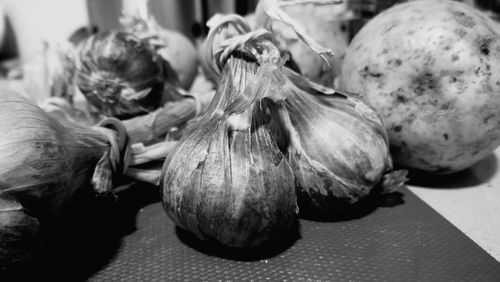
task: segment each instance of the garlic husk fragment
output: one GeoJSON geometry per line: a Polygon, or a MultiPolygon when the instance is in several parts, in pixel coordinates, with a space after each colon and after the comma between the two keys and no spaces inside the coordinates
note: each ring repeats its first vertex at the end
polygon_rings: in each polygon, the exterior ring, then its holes
{"type": "Polygon", "coordinates": [[[291,55],[291,62],[295,63],[296,69],[304,76],[321,85],[333,86],[336,78],[339,74],[345,52],[348,45],[348,33],[345,27],[348,20],[354,18],[350,10],[348,1],[320,1],[316,0],[294,1],[262,0],[257,7],[253,17],[254,27],[263,27],[271,31],[281,49],[288,51],[291,55]],[[333,52],[322,58],[317,54],[322,54],[321,46],[330,48],[333,52]],[[301,36],[305,39],[297,40],[301,36]]]}
{"type": "Polygon", "coordinates": [[[381,119],[374,110],[354,96],[341,93],[315,84],[289,70],[285,70],[287,83],[282,84],[281,89],[287,93],[286,106],[288,115],[283,118],[288,129],[289,144],[286,150],[289,162],[294,171],[298,186],[297,190],[299,206],[303,212],[310,212],[327,217],[332,216],[355,203],[369,194],[379,185],[383,191],[393,191],[404,184],[406,180],[406,171],[392,172],[392,162],[389,152],[388,137],[381,119]]]}
{"type": "Polygon", "coordinates": [[[177,224],[202,239],[211,239],[230,247],[255,247],[278,237],[289,229],[296,214],[296,206],[295,183],[292,171],[285,158],[278,148],[270,132],[271,120],[279,116],[278,112],[284,110],[280,104],[259,96],[259,84],[267,65],[260,65],[234,54],[228,59],[213,101],[206,113],[189,131],[180,141],[174,152],[168,156],[163,169],[163,201],[166,212],[177,224]]]}

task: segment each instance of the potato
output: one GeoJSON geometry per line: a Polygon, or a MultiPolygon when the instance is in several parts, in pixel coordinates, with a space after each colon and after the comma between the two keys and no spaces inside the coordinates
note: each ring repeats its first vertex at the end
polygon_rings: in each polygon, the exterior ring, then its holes
{"type": "Polygon", "coordinates": [[[382,117],[389,134],[391,150],[395,163],[407,167],[438,173],[449,173],[464,169],[489,155],[500,143],[500,45],[499,28],[495,22],[470,6],[458,2],[422,0],[397,5],[383,12],[368,22],[353,39],[346,53],[340,78],[340,86],[344,91],[358,93],[364,96],[364,100],[376,109],[382,117]]]}

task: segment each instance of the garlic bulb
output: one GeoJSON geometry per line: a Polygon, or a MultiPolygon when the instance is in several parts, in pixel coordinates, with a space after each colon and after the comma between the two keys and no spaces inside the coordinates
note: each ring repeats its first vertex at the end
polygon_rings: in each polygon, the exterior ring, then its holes
{"type": "MultiPolygon", "coordinates": [[[[271,129],[273,138],[286,157],[293,170],[297,185],[298,204],[302,214],[308,213],[325,218],[332,218],[372,192],[389,193],[401,187],[407,179],[405,170],[393,171],[392,162],[389,152],[388,136],[381,119],[375,111],[352,94],[343,94],[331,89],[317,84],[287,68],[276,60],[274,69],[267,72],[260,81],[260,87],[273,96],[282,99],[285,110],[280,112],[280,117],[271,121],[271,129]]],[[[328,51],[312,43],[311,48],[319,54],[328,54],[328,51]]],[[[276,44],[273,36],[259,40],[260,44],[276,44]]],[[[240,37],[241,41],[251,37],[253,32],[240,28],[248,34],[240,37]]],[[[238,46],[236,39],[226,43],[227,46],[238,46]]],[[[295,28],[298,37],[303,38],[301,28],[295,28]]],[[[307,39],[305,44],[310,44],[311,39],[307,39]]],[[[237,20],[240,26],[245,26],[237,20]]]]}
{"type": "MultiPolygon", "coordinates": [[[[271,34],[263,29],[252,31],[240,16],[215,16],[209,23],[211,29],[207,39],[206,61],[210,71],[220,76],[216,95],[205,115],[191,127],[165,161],[162,174],[163,204],[167,213],[178,225],[204,239],[208,238],[233,247],[247,247],[256,246],[278,237],[289,228],[296,211],[296,199],[301,210],[324,213],[328,218],[367,195],[379,184],[387,191],[398,188],[406,180],[404,171],[393,172],[388,147],[387,134],[378,115],[360,100],[314,83],[284,66],[287,59],[277,47],[271,34]],[[225,29],[230,22],[236,35],[219,41],[219,46],[213,46],[216,34],[225,29]]],[[[328,51],[319,47],[314,49],[327,55],[328,51]]]]}
{"type": "Polygon", "coordinates": [[[104,31],[91,36],[81,46],[75,62],[76,66],[75,83],[90,103],[105,115],[120,118],[127,118],[151,112],[161,106],[165,100],[164,93],[164,83],[178,84],[178,78],[167,62],[162,59],[150,46],[138,38],[129,33],[113,31],[104,31]]]}
{"type": "Polygon", "coordinates": [[[253,247],[275,239],[288,230],[296,213],[295,181],[290,167],[274,141],[270,131],[271,122],[284,108],[270,99],[261,98],[260,80],[265,72],[260,71],[273,65],[266,63],[258,64],[250,59],[247,53],[240,52],[230,56],[223,70],[216,94],[207,112],[180,141],[173,153],[167,157],[163,170],[163,201],[166,212],[178,225],[204,239],[211,239],[231,247],[253,247]]]}
{"type": "Polygon", "coordinates": [[[290,142],[287,151],[287,155],[297,180],[299,205],[301,210],[325,217],[336,216],[336,213],[356,202],[367,195],[383,180],[382,190],[389,191],[396,189],[406,181],[406,171],[391,172],[392,168],[392,162],[389,152],[388,137],[381,119],[374,110],[355,97],[317,86],[291,71],[286,71],[288,81],[283,89],[288,95],[286,101],[286,108],[289,115],[285,119],[289,133],[290,142]]]}

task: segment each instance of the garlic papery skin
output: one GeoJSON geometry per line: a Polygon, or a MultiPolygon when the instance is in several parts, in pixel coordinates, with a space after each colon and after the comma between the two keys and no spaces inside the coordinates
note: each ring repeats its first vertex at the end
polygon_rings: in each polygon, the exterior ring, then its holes
{"type": "MultiPolygon", "coordinates": [[[[385,174],[392,170],[392,162],[389,152],[388,137],[383,125],[382,121],[375,111],[354,96],[343,94],[315,85],[301,76],[295,74],[291,71],[286,71],[286,82],[282,84],[282,89],[288,95],[285,102],[287,114],[282,117],[288,129],[289,144],[286,149],[288,159],[297,181],[297,188],[299,206],[302,212],[326,218],[334,217],[340,212],[366,196],[380,183],[385,174]],[[321,91],[327,91],[332,94],[326,94],[321,91]]],[[[406,181],[405,173],[388,174],[389,177],[395,178],[390,187],[381,187],[387,190],[392,190],[406,181]]]]}
{"type": "Polygon", "coordinates": [[[230,247],[256,247],[286,234],[291,225],[297,211],[294,176],[285,158],[276,145],[270,132],[270,121],[279,111],[279,105],[268,99],[257,98],[255,91],[249,91],[259,85],[256,79],[262,65],[258,68],[256,62],[234,55],[227,60],[213,101],[206,113],[179,142],[174,153],[168,156],[163,168],[162,197],[164,209],[177,225],[193,233],[200,239],[210,239],[230,247]]]}

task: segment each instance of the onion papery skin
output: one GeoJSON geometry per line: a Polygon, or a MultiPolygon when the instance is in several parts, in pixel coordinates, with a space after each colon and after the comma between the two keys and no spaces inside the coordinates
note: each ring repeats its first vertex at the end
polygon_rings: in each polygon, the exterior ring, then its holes
{"type": "MultiPolygon", "coordinates": [[[[114,31],[106,31],[95,34],[86,40],[81,47],[76,60],[76,68],[75,83],[90,103],[106,116],[115,117],[122,119],[148,113],[162,105],[163,99],[163,89],[167,74],[173,75],[169,65],[146,43],[129,33],[114,31]],[[144,93],[139,95],[134,93],[144,93]]],[[[176,77],[171,79],[177,81],[176,77]]]]}
{"type": "Polygon", "coordinates": [[[41,238],[41,232],[50,226],[58,215],[79,189],[92,186],[91,181],[95,173],[95,167],[109,148],[108,138],[96,130],[75,125],[71,127],[64,126],[29,100],[15,93],[1,90],[0,95],[0,111],[2,115],[0,122],[0,187],[0,262],[12,262],[1,265],[5,269],[15,268],[30,258],[35,247],[41,238]]]}

